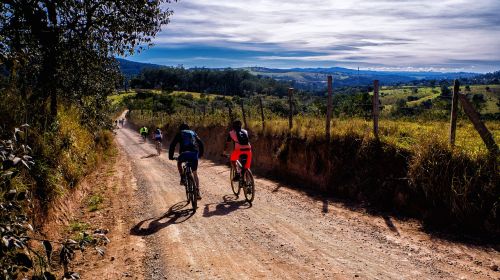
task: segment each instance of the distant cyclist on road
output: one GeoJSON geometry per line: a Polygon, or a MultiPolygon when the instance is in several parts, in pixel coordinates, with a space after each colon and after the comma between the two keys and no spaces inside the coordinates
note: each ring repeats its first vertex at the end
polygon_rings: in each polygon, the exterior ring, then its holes
{"type": "Polygon", "coordinates": [[[159,127],[157,127],[153,134],[153,140],[155,141],[156,147],[158,154],[159,156],[161,152],[161,146],[163,135],[159,127]]]}
{"type": "MultiPolygon", "coordinates": [[[[198,192],[200,188],[198,176],[197,177],[198,159],[203,156],[204,151],[204,147],[203,143],[196,133],[190,129],[187,124],[184,123],[179,126],[179,131],[174,138],[171,143],[169,149],[169,159],[172,160],[174,159],[174,153],[177,143],[180,146],[179,151],[178,162],[177,164],[179,173],[181,177],[180,184],[182,185],[185,180],[182,170],[182,162],[190,162],[195,182],[198,187],[198,192]]],[[[198,199],[202,199],[200,193],[197,193],[198,199]]]]}
{"type": "MultiPolygon", "coordinates": [[[[234,149],[230,156],[230,161],[233,168],[237,170],[236,166],[236,162],[240,157],[242,155],[247,155],[248,158],[244,167],[246,169],[250,169],[252,157],[252,151],[251,146],[249,140],[249,136],[248,132],[244,129],[242,129],[242,125],[241,121],[237,120],[233,122],[232,127],[233,129],[230,131],[225,144],[224,149],[223,155],[225,155],[230,142],[234,142],[234,149]]],[[[233,181],[238,181],[240,178],[240,174],[236,173],[235,178],[234,176],[233,181]]]]}
{"type": "Polygon", "coordinates": [[[153,138],[156,142],[157,141],[161,142],[162,140],[163,135],[162,132],[158,126],[154,132],[153,137],[153,138]]]}
{"type": "Polygon", "coordinates": [[[145,125],[144,127],[141,127],[139,131],[141,136],[142,136],[144,141],[146,140],[148,133],[148,129],[145,125]]]}

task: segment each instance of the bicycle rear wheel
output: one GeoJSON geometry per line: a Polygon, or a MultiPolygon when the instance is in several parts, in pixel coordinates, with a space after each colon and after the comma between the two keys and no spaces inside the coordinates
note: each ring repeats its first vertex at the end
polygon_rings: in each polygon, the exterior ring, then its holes
{"type": "Polygon", "coordinates": [[[244,179],[244,183],[243,190],[246,201],[250,203],[254,200],[255,191],[255,187],[253,175],[250,170],[245,170],[244,179]]]}
{"type": "Polygon", "coordinates": [[[236,169],[234,169],[231,165],[230,176],[230,180],[233,193],[237,196],[239,196],[240,190],[240,186],[238,181],[233,181],[234,178],[236,174],[236,169]]]}
{"type": "Polygon", "coordinates": [[[196,212],[197,206],[197,198],[196,187],[194,179],[192,173],[188,174],[187,180],[189,193],[189,201],[191,202],[192,206],[193,212],[196,212]]]}
{"type": "Polygon", "coordinates": [[[161,142],[157,141],[156,146],[158,156],[159,154],[160,156],[161,150],[161,142]]]}

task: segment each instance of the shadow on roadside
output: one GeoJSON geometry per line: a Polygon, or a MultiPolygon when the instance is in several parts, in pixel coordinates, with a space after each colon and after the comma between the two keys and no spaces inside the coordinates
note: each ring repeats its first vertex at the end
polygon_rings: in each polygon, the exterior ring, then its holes
{"type": "Polygon", "coordinates": [[[399,236],[400,235],[399,231],[395,225],[394,224],[390,216],[386,214],[382,214],[382,216],[386,224],[389,229],[390,230],[395,233],[399,236]]]}
{"type": "Polygon", "coordinates": [[[234,195],[225,195],[223,198],[223,202],[219,203],[206,204],[203,213],[203,217],[221,216],[226,215],[234,211],[241,209],[247,209],[252,207],[252,205],[248,203],[244,200],[235,200],[239,198],[234,195]],[[210,211],[209,207],[215,205],[215,208],[210,211]]]}
{"type": "Polygon", "coordinates": [[[142,156],[141,159],[151,158],[153,157],[157,157],[160,155],[156,154],[148,154],[150,155],[142,156]]]}
{"type": "Polygon", "coordinates": [[[152,218],[144,220],[135,225],[130,231],[130,235],[141,236],[145,236],[153,234],[166,227],[173,224],[178,224],[182,223],[186,221],[194,215],[194,211],[191,209],[182,209],[189,204],[187,201],[183,201],[177,203],[170,207],[168,211],[165,214],[158,218],[152,218]]]}

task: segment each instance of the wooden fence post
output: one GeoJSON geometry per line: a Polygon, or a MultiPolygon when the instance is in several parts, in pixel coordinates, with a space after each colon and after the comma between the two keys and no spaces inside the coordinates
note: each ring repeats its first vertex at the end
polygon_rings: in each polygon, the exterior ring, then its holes
{"type": "Polygon", "coordinates": [[[464,111],[469,118],[480,135],[483,141],[492,155],[498,155],[499,148],[494,139],[491,133],[480,119],[480,115],[476,111],[472,105],[464,94],[459,93],[458,96],[464,110],[464,111]]]}
{"type": "Polygon", "coordinates": [[[252,106],[251,103],[247,109],[246,113],[247,113],[248,120],[251,121],[252,119],[252,106]]]}
{"type": "Polygon", "coordinates": [[[259,102],[261,114],[262,126],[263,131],[265,127],[265,118],[264,114],[263,107],[262,97],[259,97],[259,102]]]}
{"type": "Polygon", "coordinates": [[[449,139],[450,145],[453,147],[455,145],[456,133],[457,115],[458,107],[458,101],[459,97],[458,97],[460,85],[458,80],[455,80],[454,83],[453,93],[452,100],[451,116],[450,121],[450,130],[449,139]]]}
{"type": "Polygon", "coordinates": [[[248,128],[246,116],[244,106],[244,101],[245,100],[241,99],[241,107],[243,119],[243,122],[246,130],[247,129],[248,131],[248,128]]]}
{"type": "Polygon", "coordinates": [[[233,116],[231,107],[228,105],[228,112],[230,124],[232,124],[233,120],[233,116]]]}
{"type": "Polygon", "coordinates": [[[373,123],[374,135],[376,139],[379,139],[379,90],[379,80],[374,80],[374,94],[372,99],[373,107],[372,111],[373,117],[373,123]]]}
{"type": "Polygon", "coordinates": [[[331,126],[332,106],[332,90],[333,92],[332,85],[333,79],[331,75],[329,75],[328,78],[328,101],[327,106],[326,125],[326,138],[329,143],[331,136],[330,130],[331,126]]]}
{"type": "Polygon", "coordinates": [[[289,88],[288,90],[289,104],[289,128],[290,132],[293,126],[293,93],[294,89],[293,88],[289,88]]]}

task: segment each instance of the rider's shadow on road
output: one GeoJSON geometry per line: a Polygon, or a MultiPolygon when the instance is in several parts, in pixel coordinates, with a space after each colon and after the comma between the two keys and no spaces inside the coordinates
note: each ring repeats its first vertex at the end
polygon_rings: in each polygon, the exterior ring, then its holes
{"type": "Polygon", "coordinates": [[[242,209],[246,209],[251,208],[252,205],[247,203],[243,200],[237,201],[237,197],[233,195],[225,195],[223,198],[224,202],[218,203],[206,204],[203,213],[203,217],[221,216],[226,215],[236,210],[242,209]],[[209,207],[215,205],[215,209],[211,210],[210,211],[209,207]]]}
{"type": "Polygon", "coordinates": [[[156,154],[151,154],[143,156],[142,155],[141,159],[152,158],[153,157],[157,157],[160,155],[156,154]]]}
{"type": "Polygon", "coordinates": [[[194,215],[194,211],[191,209],[181,209],[188,205],[188,202],[184,201],[175,204],[169,208],[169,209],[165,214],[158,218],[152,218],[144,220],[135,225],[130,231],[130,235],[140,236],[144,236],[151,235],[166,227],[170,225],[175,224],[183,223],[194,215]]]}

